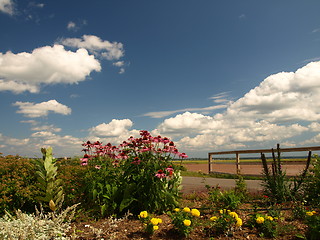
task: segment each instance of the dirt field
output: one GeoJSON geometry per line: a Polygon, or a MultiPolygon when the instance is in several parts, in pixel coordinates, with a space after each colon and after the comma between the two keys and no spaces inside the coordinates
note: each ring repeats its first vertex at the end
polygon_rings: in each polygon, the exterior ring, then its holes
{"type": "MultiPolygon", "coordinates": [[[[245,164],[241,165],[241,173],[245,175],[261,175],[262,171],[262,165],[258,164],[245,164]]],[[[236,165],[234,164],[211,164],[211,171],[221,173],[225,173],[236,174],[236,165]]],[[[283,165],[283,169],[286,171],[286,175],[289,176],[294,176],[299,174],[304,169],[305,165],[303,164],[289,164],[287,165],[283,165]]],[[[208,164],[191,164],[185,163],[187,164],[183,164],[187,169],[189,171],[194,171],[196,172],[201,171],[204,173],[208,173],[208,164]]]]}

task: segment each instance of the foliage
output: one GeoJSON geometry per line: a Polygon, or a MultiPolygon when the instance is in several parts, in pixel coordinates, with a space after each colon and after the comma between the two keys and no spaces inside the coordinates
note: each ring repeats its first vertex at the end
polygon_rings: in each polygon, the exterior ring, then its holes
{"type": "Polygon", "coordinates": [[[60,240],[69,239],[66,234],[70,228],[70,223],[73,217],[77,205],[75,205],[66,209],[59,214],[52,212],[45,214],[41,211],[34,214],[27,214],[22,212],[21,210],[17,210],[15,216],[13,216],[7,212],[0,220],[0,238],[4,240],[9,239],[62,239],[60,240]]]}
{"type": "Polygon", "coordinates": [[[222,191],[219,186],[214,187],[210,189],[210,186],[207,186],[209,196],[209,200],[213,203],[213,206],[217,209],[222,209],[226,208],[227,209],[234,210],[238,209],[238,208],[244,199],[245,195],[241,194],[238,193],[238,190],[234,190],[222,191]]]}
{"type": "Polygon", "coordinates": [[[320,233],[320,216],[314,211],[310,211],[306,212],[306,223],[308,227],[306,234],[306,239],[311,240],[315,240],[319,239],[320,233]]]}
{"type": "Polygon", "coordinates": [[[234,190],[237,195],[240,196],[241,200],[241,201],[245,199],[248,195],[247,185],[243,177],[244,176],[238,175],[236,181],[236,185],[234,190]]]}
{"type": "Polygon", "coordinates": [[[273,160],[271,166],[271,171],[268,166],[267,161],[265,155],[261,152],[261,157],[263,168],[263,173],[264,177],[262,186],[264,187],[264,192],[269,198],[272,202],[281,203],[292,200],[296,200],[298,199],[302,200],[303,197],[301,193],[302,188],[307,180],[306,177],[309,167],[311,160],[311,152],[309,152],[308,158],[306,164],[306,166],[302,173],[294,178],[293,184],[291,184],[286,176],[286,172],[282,170],[282,164],[280,150],[280,146],[281,145],[277,144],[277,158],[275,155],[274,149],[272,149],[272,154],[273,160]]]}
{"type": "Polygon", "coordinates": [[[236,212],[233,212],[229,210],[223,209],[224,210],[219,210],[219,212],[216,216],[212,216],[210,219],[210,226],[206,229],[207,235],[211,237],[214,236],[218,236],[222,234],[224,234],[228,236],[232,236],[234,231],[239,230],[240,230],[243,223],[242,219],[240,218],[236,212]]]}
{"type": "Polygon", "coordinates": [[[194,227],[195,226],[196,218],[200,217],[200,211],[196,209],[191,209],[187,207],[186,207],[182,209],[178,208],[175,208],[173,212],[169,212],[169,216],[170,216],[172,220],[172,224],[173,224],[175,229],[182,235],[186,237],[188,236],[194,227]]]}
{"type": "Polygon", "coordinates": [[[56,162],[59,169],[58,173],[57,178],[62,180],[62,185],[64,192],[64,199],[63,206],[65,207],[73,205],[80,202],[85,202],[85,196],[84,191],[86,183],[84,177],[87,173],[87,169],[79,164],[79,158],[74,158],[72,159],[62,159],[56,162]]]}
{"type": "Polygon", "coordinates": [[[36,162],[37,169],[36,174],[38,182],[38,186],[41,190],[41,194],[37,198],[40,202],[45,204],[45,206],[49,206],[49,208],[53,211],[61,207],[63,200],[63,195],[62,180],[57,178],[58,168],[54,159],[52,155],[52,148],[50,147],[46,149],[42,147],[41,151],[44,157],[41,159],[37,159],[36,162]]]}
{"type": "Polygon", "coordinates": [[[272,148],[272,152],[273,160],[271,168],[271,173],[266,161],[265,154],[261,153],[261,158],[263,166],[263,173],[264,175],[263,184],[265,194],[273,201],[280,203],[287,201],[289,196],[291,195],[290,192],[289,185],[287,180],[285,171],[282,170],[282,166],[280,154],[280,148],[278,143],[277,148],[277,157],[276,159],[274,151],[272,148]]]}
{"type": "Polygon", "coordinates": [[[277,217],[274,217],[263,214],[256,213],[251,215],[249,220],[247,224],[248,224],[248,226],[252,228],[255,227],[259,232],[260,237],[263,237],[272,238],[276,237],[278,233],[277,230],[277,217]]]}
{"type": "Polygon", "coordinates": [[[0,157],[0,216],[4,214],[4,210],[8,211],[13,213],[15,209],[22,209],[23,211],[30,212],[34,211],[34,207],[37,202],[35,198],[40,192],[36,186],[37,181],[34,174],[35,170],[32,160],[23,158],[18,156],[8,156],[6,157],[0,157]]]}
{"type": "Polygon", "coordinates": [[[177,206],[180,193],[180,188],[181,180],[180,173],[172,162],[172,155],[186,159],[187,155],[178,151],[172,141],[165,137],[158,136],[154,138],[148,131],[140,131],[140,138],[131,137],[117,147],[110,144],[104,145],[98,141],[93,143],[89,141],[83,144],[85,153],[84,157],[81,160],[81,165],[88,170],[85,177],[86,187],[84,191],[88,196],[87,200],[90,206],[98,206],[102,215],[109,214],[122,214],[128,210],[134,213],[144,210],[152,212],[162,212],[171,209],[177,206]]]}
{"type": "Polygon", "coordinates": [[[307,174],[306,180],[303,186],[304,195],[307,202],[307,203],[316,207],[320,207],[319,199],[320,197],[320,157],[317,155],[315,155],[312,163],[312,167],[309,171],[309,174],[307,174]]]}

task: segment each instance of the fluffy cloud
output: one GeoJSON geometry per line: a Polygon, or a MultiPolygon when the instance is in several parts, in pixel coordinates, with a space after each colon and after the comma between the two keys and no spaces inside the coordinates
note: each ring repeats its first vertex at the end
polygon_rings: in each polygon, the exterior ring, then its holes
{"type": "Polygon", "coordinates": [[[8,90],[17,93],[28,91],[32,93],[38,92],[41,84],[49,85],[50,84],[64,83],[69,84],[77,83],[86,79],[92,71],[100,71],[101,67],[99,61],[95,59],[93,55],[89,55],[86,49],[79,49],[75,52],[70,51],[66,51],[62,45],[55,45],[53,46],[47,46],[35,49],[30,53],[24,52],[16,54],[9,52],[4,54],[0,52],[0,91],[8,90]]]}
{"type": "Polygon", "coordinates": [[[267,120],[271,122],[292,121],[303,120],[312,121],[316,121],[320,119],[320,113],[319,109],[320,105],[320,62],[312,62],[294,72],[284,72],[272,75],[268,77],[257,87],[253,89],[240,99],[231,105],[228,109],[227,115],[233,116],[237,116],[241,118],[254,118],[267,120]]]}
{"type": "Polygon", "coordinates": [[[0,0],[0,12],[3,12],[7,14],[12,15],[14,14],[14,4],[12,0],[0,0]]]}
{"type": "Polygon", "coordinates": [[[110,42],[106,40],[104,41],[100,38],[96,36],[92,35],[83,35],[82,38],[69,38],[63,39],[59,42],[66,46],[80,48],[84,48],[96,55],[102,56],[103,57],[109,60],[117,60],[124,56],[124,52],[123,45],[122,43],[114,42],[110,42]]]}
{"type": "Polygon", "coordinates": [[[68,115],[71,114],[71,109],[68,107],[60,103],[55,100],[50,100],[46,102],[42,102],[37,104],[29,102],[19,102],[19,101],[13,104],[14,106],[18,106],[19,108],[18,112],[16,113],[21,113],[30,118],[47,116],[49,113],[49,111],[60,114],[64,115],[68,115]]]}
{"type": "MultiPolygon", "coordinates": [[[[278,141],[285,142],[292,146],[290,139],[294,137],[299,137],[304,133],[319,132],[320,108],[320,62],[312,62],[294,72],[284,72],[272,75],[263,80],[260,85],[250,91],[238,100],[230,104],[226,111],[212,116],[207,116],[202,114],[186,112],[163,121],[154,132],[170,135],[179,140],[178,145],[189,151],[221,149],[233,149],[259,143],[275,145],[278,141]]],[[[301,141],[300,144],[315,143],[319,138],[319,134],[310,140],[305,142],[301,141]]],[[[211,99],[217,100],[220,96],[216,96],[211,99]]]]}
{"type": "Polygon", "coordinates": [[[114,119],[109,123],[108,124],[104,123],[100,124],[90,129],[90,133],[95,136],[102,137],[113,137],[121,135],[128,132],[128,128],[131,128],[133,124],[131,120],[127,119],[120,120],[114,119]]]}

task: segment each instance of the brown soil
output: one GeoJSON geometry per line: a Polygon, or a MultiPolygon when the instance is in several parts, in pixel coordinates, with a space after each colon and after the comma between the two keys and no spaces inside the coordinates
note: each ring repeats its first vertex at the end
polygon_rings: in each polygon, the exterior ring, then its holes
{"type": "MultiPolygon", "coordinates": [[[[172,239],[201,240],[216,239],[228,240],[235,239],[243,240],[246,239],[254,240],[259,239],[266,239],[260,236],[256,229],[252,229],[245,225],[245,224],[249,217],[248,216],[253,207],[251,203],[246,203],[241,206],[239,211],[236,211],[243,220],[244,224],[241,230],[234,231],[232,236],[227,236],[221,235],[217,236],[211,235],[206,230],[204,222],[207,222],[208,220],[213,214],[212,210],[208,210],[208,194],[205,192],[197,192],[199,193],[185,194],[182,203],[182,207],[187,206],[191,208],[198,208],[201,212],[201,217],[197,220],[202,223],[195,227],[191,234],[186,238],[178,234],[178,232],[174,229],[169,216],[165,214],[156,216],[162,219],[163,223],[159,225],[159,229],[151,236],[145,233],[143,224],[135,217],[131,216],[120,219],[109,218],[96,221],[90,221],[86,222],[80,221],[73,224],[70,232],[70,236],[73,236],[73,239],[91,240],[95,239],[104,240],[108,239],[121,240],[137,239],[138,240],[168,240],[172,239]],[[207,208],[207,210],[201,210],[202,207],[207,208]]],[[[279,235],[276,239],[292,240],[297,238],[294,236],[298,233],[303,233],[307,227],[300,222],[302,221],[293,220],[291,216],[290,206],[284,206],[285,210],[281,211],[285,220],[280,221],[278,225],[282,226],[285,231],[279,235]],[[284,227],[289,225],[292,227],[284,227]]]]}

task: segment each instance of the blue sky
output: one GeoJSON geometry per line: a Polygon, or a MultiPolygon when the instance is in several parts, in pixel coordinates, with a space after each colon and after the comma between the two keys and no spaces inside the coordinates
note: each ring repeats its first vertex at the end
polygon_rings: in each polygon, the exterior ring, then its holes
{"type": "Polygon", "coordinates": [[[88,140],[99,140],[106,143],[118,144],[132,135],[137,137],[140,130],[147,130],[154,134],[172,138],[180,150],[192,157],[206,157],[208,151],[266,148],[274,147],[279,142],[283,147],[306,146],[318,146],[320,138],[320,14],[320,1],[285,0],[281,1],[231,0],[224,1],[210,0],[174,0],[152,1],[148,0],[68,1],[34,1],[0,0],[0,21],[1,27],[0,50],[0,108],[1,112],[0,139],[0,153],[27,156],[39,156],[41,147],[52,146],[56,156],[73,156],[81,154],[81,142],[88,140]]]}

